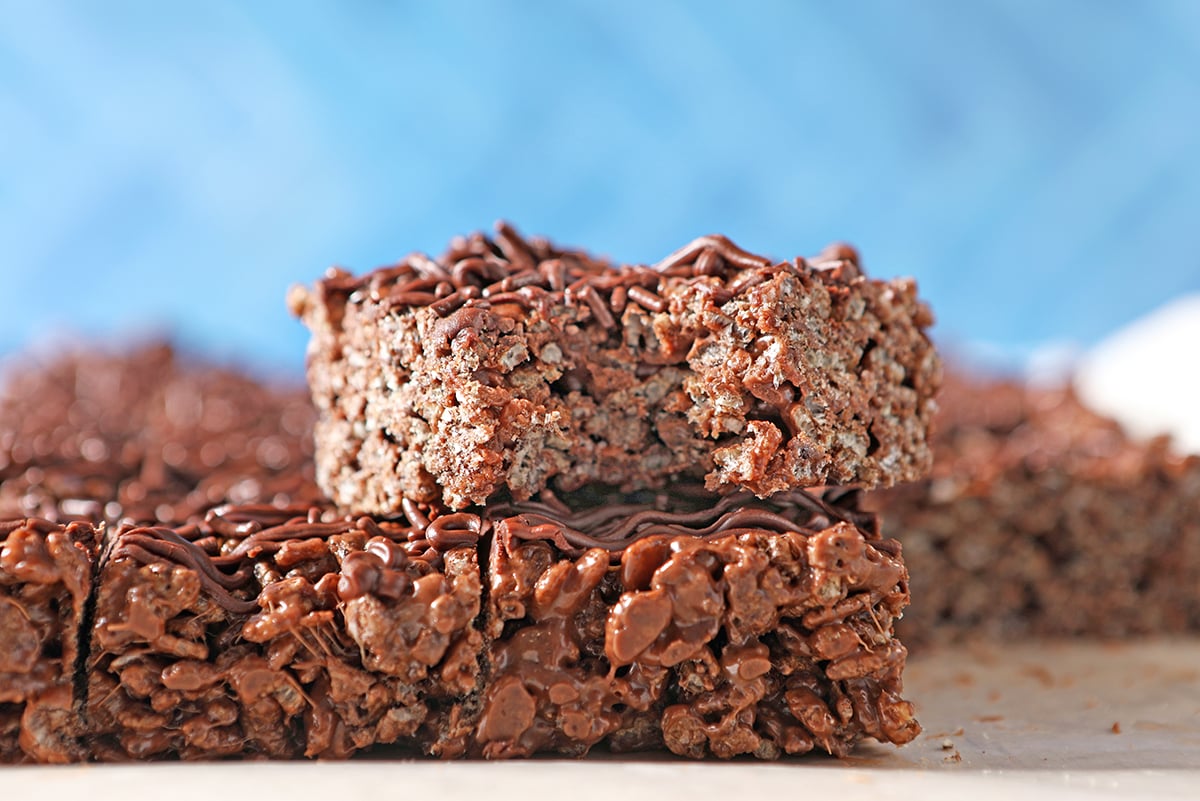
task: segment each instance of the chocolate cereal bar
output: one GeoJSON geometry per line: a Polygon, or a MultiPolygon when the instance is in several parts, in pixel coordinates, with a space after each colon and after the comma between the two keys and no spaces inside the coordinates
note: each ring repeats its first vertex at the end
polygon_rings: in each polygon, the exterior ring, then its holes
{"type": "Polygon", "coordinates": [[[1076,635],[1119,637],[1143,634],[1200,631],[1200,457],[1177,454],[1165,438],[1144,442],[1129,438],[1114,421],[1087,409],[1069,389],[1033,388],[1016,381],[952,374],[943,393],[934,448],[936,456],[933,474],[926,480],[871,496],[871,504],[883,513],[885,530],[902,539],[912,574],[913,605],[900,628],[912,641],[1076,635]]]}
{"type": "Polygon", "coordinates": [[[874,517],[855,511],[853,495],[791,491],[761,502],[745,491],[718,500],[677,485],[667,494],[640,500],[586,491],[571,498],[571,507],[552,495],[495,510],[489,559],[486,627],[489,669],[475,739],[477,752],[492,759],[547,753],[581,755],[600,743],[613,751],[667,750],[686,757],[750,755],[767,759],[819,749],[842,757],[864,737],[902,745],[920,733],[911,704],[900,697],[906,649],[893,635],[893,624],[908,602],[907,574],[897,541],[880,538],[874,517]]]}
{"type": "Polygon", "coordinates": [[[59,521],[79,520],[179,524],[201,517],[207,509],[226,502],[304,504],[320,500],[312,476],[311,428],[315,414],[302,386],[276,386],[234,370],[180,356],[166,343],[151,343],[128,351],[76,350],[41,359],[26,357],[9,364],[0,393],[0,520],[34,516],[59,521]]]}
{"type": "Polygon", "coordinates": [[[86,640],[85,611],[93,589],[93,574],[100,542],[100,532],[90,524],[79,522],[62,525],[34,517],[0,523],[0,763],[28,762],[57,763],[77,761],[86,756],[76,686],[81,636],[86,640]]]}
{"type": "Polygon", "coordinates": [[[881,487],[924,475],[931,460],[925,439],[941,370],[925,330],[933,319],[911,280],[878,281],[864,277],[853,249],[839,245],[814,258],[779,262],[746,252],[721,235],[699,238],[653,266],[617,266],[540,239],[526,239],[502,222],[491,239],[480,234],[455,240],[439,260],[415,253],[396,265],[357,277],[336,269],[310,289],[297,287],[289,297],[293,310],[311,330],[308,377],[319,415],[315,431],[318,482],[339,507],[395,515],[403,497],[460,508],[486,502],[502,490],[523,501],[548,486],[566,492],[597,482],[633,489],[660,486],[672,476],[702,477],[711,492],[749,490],[759,496],[823,483],[881,487]]]}

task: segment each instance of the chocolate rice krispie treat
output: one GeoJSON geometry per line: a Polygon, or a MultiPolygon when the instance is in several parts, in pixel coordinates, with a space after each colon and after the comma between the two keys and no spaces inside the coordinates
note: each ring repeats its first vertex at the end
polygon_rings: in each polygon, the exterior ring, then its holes
{"type": "Polygon", "coordinates": [[[100,558],[95,527],[28,520],[0,525],[7,538],[0,567],[0,627],[10,651],[0,676],[1,761],[343,757],[384,745],[442,757],[513,758],[543,753],[581,755],[598,745],[614,751],[669,751],[688,757],[751,755],[771,759],[818,749],[843,757],[863,738],[905,744],[921,731],[901,693],[905,651],[892,629],[908,601],[908,578],[896,540],[881,539],[874,516],[857,511],[853,493],[791,491],[760,502],[745,492],[717,499],[696,486],[673,486],[666,494],[629,496],[594,489],[561,500],[546,490],[539,501],[507,502],[473,514],[406,503],[404,521],[341,517],[331,510],[238,505],[213,509],[202,522],[178,527],[124,525],[108,535],[100,558]]]}
{"type": "Polygon", "coordinates": [[[418,527],[366,518],[347,520],[319,510],[245,506],[214,509],[202,524],[177,528],[124,526],[111,539],[100,574],[87,667],[79,679],[86,684],[86,748],[93,759],[264,757],[343,757],[378,744],[396,744],[454,757],[464,752],[468,735],[462,707],[478,693],[481,635],[475,626],[481,603],[481,583],[477,557],[478,517],[450,514],[418,527]]]}
{"type": "Polygon", "coordinates": [[[90,524],[79,522],[62,525],[39,519],[0,521],[0,764],[26,762],[61,763],[81,760],[87,754],[80,740],[83,730],[75,686],[85,614],[93,588],[94,570],[100,544],[100,532],[90,524]]]}
{"type": "Polygon", "coordinates": [[[1016,382],[950,374],[941,398],[934,445],[935,465],[930,479],[870,495],[870,504],[882,512],[885,530],[902,539],[911,571],[914,602],[900,628],[909,641],[1063,635],[1123,636],[1200,630],[1200,458],[1175,454],[1166,438],[1141,442],[1127,437],[1117,423],[1084,407],[1069,389],[1037,389],[1016,382]]]}
{"type": "Polygon", "coordinates": [[[931,462],[926,437],[941,368],[925,331],[933,319],[911,280],[877,281],[864,277],[853,249],[837,245],[812,260],[775,261],[746,252],[719,235],[700,238],[652,266],[617,266],[539,239],[526,239],[502,223],[492,239],[479,234],[455,240],[439,260],[415,253],[397,265],[357,277],[336,269],[310,289],[296,288],[288,300],[310,329],[309,381],[319,413],[316,432],[318,482],[339,506],[388,515],[397,512],[402,498],[442,502],[455,509],[486,502],[502,489],[525,500],[549,485],[566,492],[596,481],[631,489],[660,486],[673,475],[702,477],[711,491],[749,490],[758,495],[823,484],[883,486],[923,476],[931,462]]]}
{"type": "Polygon", "coordinates": [[[180,524],[202,515],[209,508],[225,502],[307,504],[321,497],[313,481],[311,430],[315,414],[304,387],[272,385],[237,371],[179,356],[167,344],[157,343],[122,351],[74,349],[44,360],[27,357],[7,364],[0,385],[0,519],[36,516],[54,520],[76,519],[180,524]]]}
{"type": "Polygon", "coordinates": [[[752,755],[766,760],[817,749],[842,757],[864,737],[902,745],[920,733],[911,704],[900,697],[906,650],[893,634],[893,624],[908,602],[907,575],[897,541],[881,539],[873,516],[855,511],[854,496],[790,491],[761,502],[745,491],[718,500],[678,485],[655,498],[641,499],[588,490],[562,501],[547,492],[541,501],[506,504],[493,510],[487,601],[488,671],[475,738],[476,753],[493,759],[547,753],[580,755],[601,744],[614,751],[668,750],[687,757],[752,755]]]}

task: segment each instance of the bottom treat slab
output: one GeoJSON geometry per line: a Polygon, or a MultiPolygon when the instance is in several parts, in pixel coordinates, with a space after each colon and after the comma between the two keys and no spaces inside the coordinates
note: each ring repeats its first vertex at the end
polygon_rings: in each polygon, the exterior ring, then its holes
{"type": "Polygon", "coordinates": [[[744,493],[717,500],[693,486],[664,493],[624,496],[596,491],[453,514],[407,503],[405,521],[341,516],[331,510],[250,506],[219,506],[199,522],[176,528],[126,525],[105,534],[103,556],[97,557],[98,531],[83,523],[65,527],[29,520],[7,524],[6,567],[35,540],[49,554],[66,548],[84,581],[45,572],[42,591],[5,588],[31,620],[58,621],[37,636],[53,678],[15,705],[7,700],[22,683],[5,677],[4,761],[345,757],[384,745],[443,758],[585,754],[595,747],[617,752],[666,751],[689,757],[752,755],[767,759],[819,750],[843,757],[862,739],[905,744],[921,731],[900,691],[906,652],[892,631],[909,598],[899,543],[881,538],[874,517],[857,511],[854,494],[794,492],[761,502],[744,493]],[[57,709],[56,751],[31,741],[24,720],[37,693],[43,717],[57,709]]]}

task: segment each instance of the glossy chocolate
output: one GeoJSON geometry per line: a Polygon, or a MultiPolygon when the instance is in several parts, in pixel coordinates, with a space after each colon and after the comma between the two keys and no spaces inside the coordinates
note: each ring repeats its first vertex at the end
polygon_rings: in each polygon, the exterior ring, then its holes
{"type": "Polygon", "coordinates": [[[93,573],[100,542],[100,531],[86,523],[59,524],[44,519],[28,518],[0,523],[0,764],[18,762],[60,763],[78,761],[86,756],[86,746],[81,740],[85,730],[78,714],[74,680],[81,665],[79,641],[86,608],[93,591],[93,573]]]}
{"type": "Polygon", "coordinates": [[[492,759],[550,752],[577,756],[602,743],[617,751],[666,749],[689,757],[751,755],[769,759],[819,748],[843,756],[864,736],[895,743],[909,742],[920,730],[911,705],[900,696],[905,649],[892,635],[892,625],[908,602],[907,577],[897,541],[880,539],[872,517],[856,511],[853,494],[796,492],[766,501],[730,496],[709,507],[676,512],[678,505],[696,506],[697,494],[678,488],[686,501],[622,504],[594,495],[574,510],[557,498],[497,508],[489,565],[488,623],[490,672],[483,696],[476,748],[492,759]]]}

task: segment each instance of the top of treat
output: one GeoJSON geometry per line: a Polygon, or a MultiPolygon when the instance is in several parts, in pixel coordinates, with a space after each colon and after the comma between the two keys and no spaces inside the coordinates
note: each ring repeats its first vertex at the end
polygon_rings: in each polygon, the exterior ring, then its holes
{"type": "Polygon", "coordinates": [[[699,485],[674,485],[666,492],[625,494],[613,491],[585,491],[574,495],[575,509],[547,490],[538,501],[500,502],[485,512],[491,527],[507,548],[514,541],[543,540],[551,542],[561,551],[576,556],[593,547],[616,553],[638,540],[659,536],[713,539],[755,531],[809,533],[841,523],[849,523],[873,540],[879,537],[878,517],[858,509],[858,490],[783,491],[763,500],[745,491],[717,498],[702,491],[699,485]]]}
{"type": "MultiPolygon", "coordinates": [[[[662,311],[666,302],[651,290],[663,276],[685,279],[715,276],[727,283],[714,300],[719,304],[765,278],[760,272],[746,281],[737,280],[740,272],[785,265],[814,272],[830,283],[846,283],[863,276],[856,251],[850,245],[833,244],[815,258],[779,262],[743,250],[723,235],[707,235],[694,240],[653,265],[617,265],[580,250],[560,247],[541,237],[524,238],[509,222],[497,222],[493,238],[480,232],[453,239],[447,251],[437,260],[419,252],[411,254],[397,264],[357,276],[335,267],[316,286],[323,297],[338,295],[354,303],[366,300],[413,307],[429,306],[441,317],[455,319],[452,313],[466,305],[485,308],[490,304],[515,303],[527,308],[535,303],[585,303],[605,327],[614,327],[612,302],[605,303],[596,291],[624,287],[628,298],[653,311],[662,311]]],[[[307,289],[297,286],[288,295],[292,312],[301,317],[308,302],[307,289]]],[[[921,325],[932,324],[931,315],[921,325]]]]}

